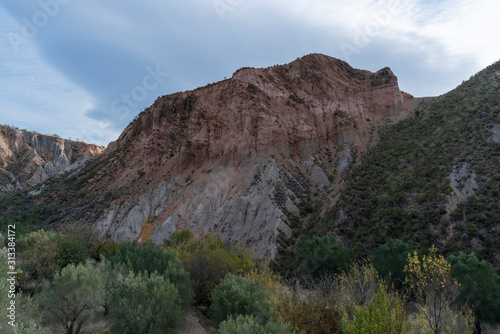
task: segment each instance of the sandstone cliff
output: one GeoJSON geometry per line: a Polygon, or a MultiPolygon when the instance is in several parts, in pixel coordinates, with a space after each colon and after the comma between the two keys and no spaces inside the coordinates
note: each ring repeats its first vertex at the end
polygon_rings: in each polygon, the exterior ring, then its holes
{"type": "Polygon", "coordinates": [[[354,69],[345,62],[319,54],[306,56],[286,65],[262,69],[244,68],[235,72],[232,78],[191,91],[161,97],[126,128],[118,140],[110,144],[100,160],[100,164],[89,173],[87,192],[97,194],[114,193],[114,199],[98,219],[97,226],[101,233],[115,240],[134,239],[139,236],[144,219],[148,217],[154,224],[153,241],[161,242],[178,229],[188,228],[198,236],[211,231],[221,232],[226,241],[250,244],[257,249],[257,256],[276,256],[278,237],[291,235],[293,224],[298,224],[301,213],[307,212],[307,202],[313,194],[334,191],[340,187],[338,176],[346,171],[377,138],[379,127],[405,118],[412,112],[412,96],[399,90],[397,79],[388,67],[375,73],[354,69]]]}
{"type": "Polygon", "coordinates": [[[105,150],[103,147],[67,140],[54,136],[44,135],[14,128],[8,126],[0,125],[0,196],[5,193],[29,188],[44,182],[49,178],[83,166],[88,159],[101,153],[105,150]]]}

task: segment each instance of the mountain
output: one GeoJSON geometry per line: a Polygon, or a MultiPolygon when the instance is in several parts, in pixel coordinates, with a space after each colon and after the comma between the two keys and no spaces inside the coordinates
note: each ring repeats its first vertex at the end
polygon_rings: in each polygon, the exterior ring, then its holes
{"type": "Polygon", "coordinates": [[[396,125],[383,129],[379,143],[371,148],[361,160],[359,165],[344,176],[345,186],[334,206],[326,209],[318,202],[318,209],[307,228],[300,232],[303,241],[315,235],[334,234],[359,257],[367,256],[391,237],[412,243],[422,249],[428,249],[434,244],[445,253],[468,252],[473,251],[480,257],[489,261],[498,270],[500,266],[500,61],[478,73],[452,91],[417,108],[414,115],[396,125]]]}
{"type": "Polygon", "coordinates": [[[16,191],[26,189],[41,184],[51,177],[65,173],[69,171],[78,169],[84,166],[89,159],[102,153],[105,149],[99,146],[68,140],[61,139],[57,136],[44,135],[3,125],[0,125],[0,196],[8,192],[16,191]]]}
{"type": "Polygon", "coordinates": [[[68,220],[84,219],[93,224],[101,234],[115,241],[137,239],[145,221],[152,221],[154,228],[151,240],[160,243],[178,229],[188,228],[198,236],[210,232],[220,232],[226,242],[240,242],[256,247],[258,256],[276,257],[279,239],[289,239],[311,211],[316,197],[338,192],[342,187],[342,176],[358,163],[367,148],[377,142],[380,128],[400,121],[412,114],[414,100],[412,96],[400,91],[396,77],[388,67],[374,73],[353,68],[343,61],[319,54],[312,54],[285,65],[261,69],[243,68],[235,72],[232,78],[194,90],[160,97],[125,129],[118,140],[109,144],[106,150],[79,172],[68,177],[48,180],[45,185],[51,189],[26,199],[20,195],[11,201],[32,209],[33,215],[42,219],[46,224],[68,220]],[[36,208],[40,205],[48,206],[42,215],[36,208]]]}

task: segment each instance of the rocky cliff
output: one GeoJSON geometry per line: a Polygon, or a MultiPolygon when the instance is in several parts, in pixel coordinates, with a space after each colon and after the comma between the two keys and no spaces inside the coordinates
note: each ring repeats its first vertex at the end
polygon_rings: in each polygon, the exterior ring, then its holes
{"type": "Polygon", "coordinates": [[[124,130],[119,139],[108,146],[99,163],[86,173],[85,190],[88,198],[96,201],[96,194],[113,194],[113,198],[100,215],[97,224],[99,231],[114,240],[137,239],[146,216],[154,224],[153,241],[161,242],[178,229],[188,228],[198,236],[208,232],[219,231],[226,241],[250,244],[256,248],[259,256],[275,257],[278,237],[292,235],[293,224],[300,224],[300,216],[307,213],[311,196],[317,193],[334,191],[340,187],[338,176],[358,161],[369,145],[377,140],[379,127],[405,118],[412,112],[412,96],[399,90],[397,79],[388,67],[374,73],[355,69],[344,62],[324,55],[312,54],[285,65],[262,69],[244,68],[235,72],[232,78],[191,91],[160,97],[124,130]]]}
{"type": "Polygon", "coordinates": [[[56,136],[43,135],[2,125],[0,125],[0,195],[17,190],[23,190],[43,183],[49,178],[83,166],[88,159],[105,151],[103,147],[62,139],[56,136]]]}

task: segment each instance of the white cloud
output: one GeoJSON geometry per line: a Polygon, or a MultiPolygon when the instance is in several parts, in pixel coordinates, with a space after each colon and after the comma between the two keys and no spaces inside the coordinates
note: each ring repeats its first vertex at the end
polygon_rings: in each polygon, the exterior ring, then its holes
{"type": "MultiPolygon", "coordinates": [[[[109,125],[86,117],[85,113],[94,105],[93,97],[67,80],[56,70],[47,64],[39,57],[34,43],[26,43],[17,51],[6,43],[0,50],[0,87],[0,123],[7,124],[30,130],[52,134],[56,133],[66,138],[77,138],[104,145],[117,137],[118,133],[109,133],[109,125]]],[[[18,32],[20,28],[7,14],[0,10],[0,36],[6,37],[9,32],[18,32]]]]}

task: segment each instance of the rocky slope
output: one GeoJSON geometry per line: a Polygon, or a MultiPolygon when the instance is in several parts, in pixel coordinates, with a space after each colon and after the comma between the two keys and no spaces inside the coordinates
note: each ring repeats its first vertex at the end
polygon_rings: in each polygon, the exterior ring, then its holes
{"type": "Polygon", "coordinates": [[[372,147],[363,158],[360,166],[344,177],[346,185],[334,207],[310,223],[307,236],[334,234],[360,258],[368,256],[388,239],[395,238],[410,242],[422,249],[427,249],[434,245],[444,253],[473,252],[494,265],[496,269],[500,269],[500,135],[500,62],[496,62],[450,92],[436,99],[417,100],[415,115],[384,130],[378,144],[372,147]]]}
{"type": "Polygon", "coordinates": [[[315,196],[335,195],[342,187],[341,176],[360,160],[367,147],[378,141],[378,129],[406,118],[413,110],[413,97],[399,90],[397,79],[388,67],[374,73],[355,69],[344,62],[324,55],[312,54],[285,65],[262,69],[244,68],[235,72],[232,78],[194,90],[160,97],[128,126],[117,141],[110,143],[105,152],[79,172],[59,181],[49,181],[52,193],[42,192],[25,200],[17,199],[21,206],[18,212],[32,208],[31,220],[51,223],[66,220],[85,219],[96,226],[102,235],[116,241],[137,239],[146,220],[154,224],[152,241],[160,243],[178,229],[188,228],[198,237],[208,232],[220,232],[226,242],[240,242],[255,247],[258,256],[276,257],[279,240],[286,240],[300,226],[311,209],[315,196]]]}
{"type": "Polygon", "coordinates": [[[286,65],[262,69],[242,68],[230,79],[195,90],[161,97],[126,128],[118,140],[110,144],[98,163],[86,169],[77,182],[84,193],[79,207],[104,203],[101,213],[96,218],[99,231],[114,240],[136,239],[146,218],[154,223],[153,241],[161,242],[178,229],[188,228],[199,236],[208,232],[220,232],[226,241],[250,244],[256,248],[259,256],[275,257],[279,235],[292,235],[291,226],[299,222],[301,213],[307,212],[311,194],[332,186],[351,165],[357,162],[367,147],[377,139],[377,130],[382,126],[405,118],[412,111],[412,96],[399,90],[397,79],[388,67],[375,73],[354,69],[345,62],[314,53],[286,65]]]}
{"type": "Polygon", "coordinates": [[[43,135],[7,126],[0,125],[0,195],[17,190],[23,190],[43,183],[49,178],[83,166],[86,161],[92,157],[100,154],[104,151],[103,147],[62,139],[56,136],[43,135]]]}

